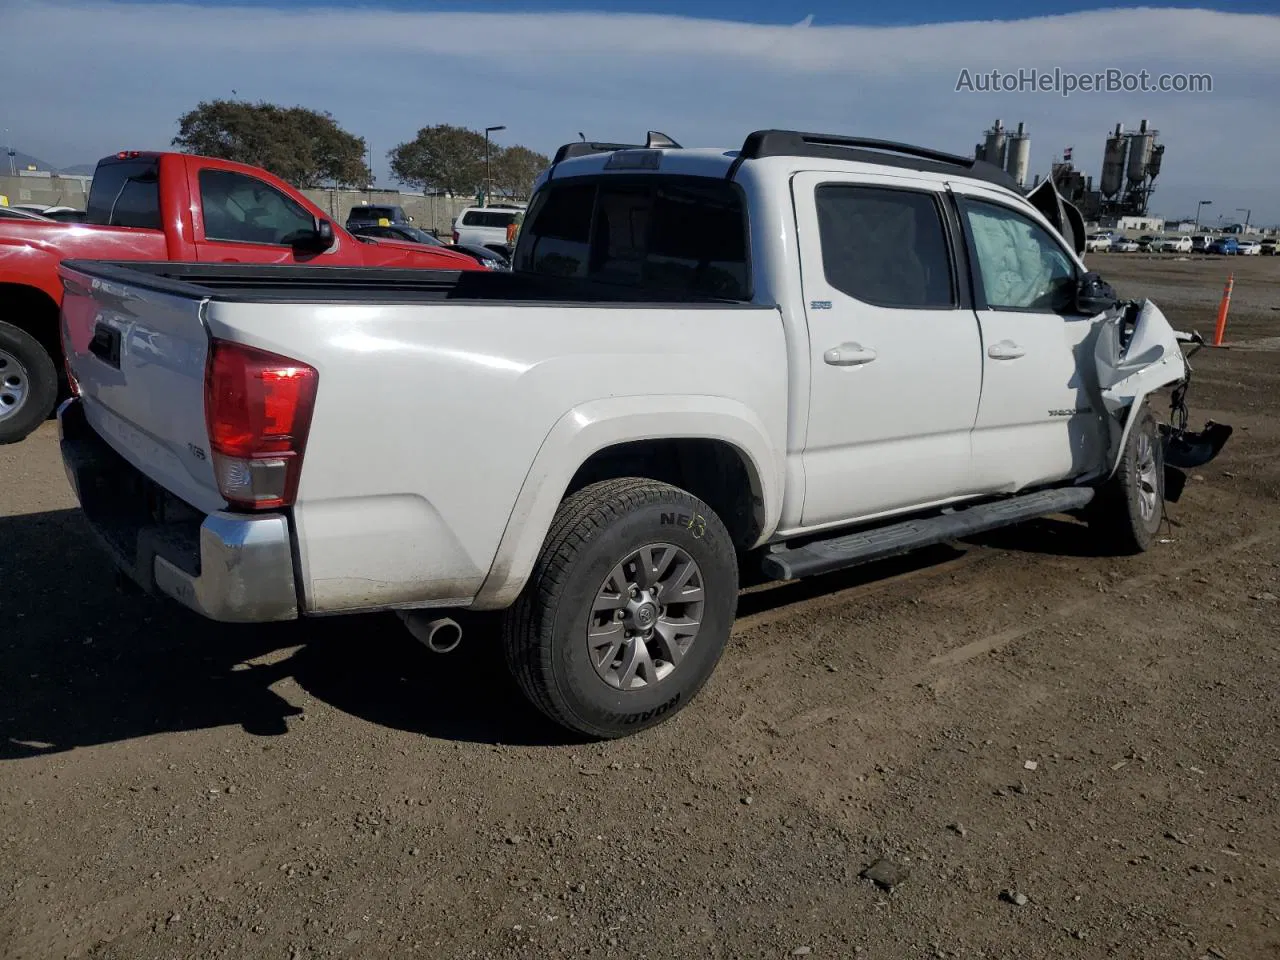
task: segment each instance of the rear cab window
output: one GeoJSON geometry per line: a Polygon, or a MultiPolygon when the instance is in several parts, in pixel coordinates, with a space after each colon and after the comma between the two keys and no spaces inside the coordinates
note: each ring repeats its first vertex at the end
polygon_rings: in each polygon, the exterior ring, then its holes
{"type": "Polygon", "coordinates": [[[745,201],[737,185],[706,177],[607,177],[547,184],[532,202],[517,244],[514,267],[517,271],[590,281],[668,296],[750,301],[751,297],[748,226],[745,201]]]}
{"type": "Polygon", "coordinates": [[[162,230],[159,193],[158,158],[138,158],[105,160],[99,163],[95,171],[86,208],[86,222],[91,224],[162,230]]]}

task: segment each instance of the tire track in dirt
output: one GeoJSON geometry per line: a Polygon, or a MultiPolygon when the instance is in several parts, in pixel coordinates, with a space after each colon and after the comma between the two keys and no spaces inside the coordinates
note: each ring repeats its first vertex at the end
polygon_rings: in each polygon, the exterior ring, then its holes
{"type": "MultiPolygon", "coordinates": [[[[990,633],[931,658],[921,667],[889,676],[874,684],[869,695],[845,703],[827,702],[789,716],[779,717],[757,707],[751,712],[775,737],[794,738],[821,725],[871,708],[884,699],[909,692],[977,658],[996,652],[1025,637],[1074,617],[1098,603],[1096,596],[1082,596],[1062,603],[1020,625],[990,633]]],[[[1140,589],[1159,581],[1182,576],[1203,567],[1220,563],[1244,551],[1274,542],[1278,534],[1269,530],[1254,533],[1215,550],[1159,570],[1140,574],[1110,584],[1108,590],[1114,594],[1140,589]]],[[[925,570],[899,577],[889,584],[863,584],[824,598],[817,608],[823,610],[897,586],[906,580],[917,580],[931,571],[925,570]]],[[[745,618],[734,633],[744,635],[761,627],[786,621],[789,610],[783,607],[764,614],[745,618]]],[[[976,550],[937,570],[947,574],[972,563],[990,552],[976,550]]],[[[801,611],[791,611],[792,615],[807,615],[816,612],[813,605],[803,603],[801,611]]]]}

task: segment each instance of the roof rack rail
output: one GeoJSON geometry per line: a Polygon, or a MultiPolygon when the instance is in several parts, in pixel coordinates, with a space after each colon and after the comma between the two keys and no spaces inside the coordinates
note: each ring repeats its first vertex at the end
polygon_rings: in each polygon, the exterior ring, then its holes
{"type": "Polygon", "coordinates": [[[661,132],[648,130],[645,144],[631,144],[577,141],[565,144],[558,149],[552,162],[554,166],[567,159],[601,153],[608,153],[620,150],[645,149],[682,149],[680,144],[661,132]]]}
{"type": "Polygon", "coordinates": [[[728,179],[732,179],[741,163],[749,159],[778,156],[808,157],[849,160],[938,172],[953,172],[960,167],[969,176],[1022,192],[1013,177],[997,166],[984,161],[891,140],[779,130],[760,130],[749,134],[729,171],[728,179]]]}

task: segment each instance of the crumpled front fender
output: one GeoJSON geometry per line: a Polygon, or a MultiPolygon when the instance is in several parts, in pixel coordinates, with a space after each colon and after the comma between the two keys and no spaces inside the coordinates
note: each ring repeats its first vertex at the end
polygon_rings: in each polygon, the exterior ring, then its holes
{"type": "Polygon", "coordinates": [[[1175,331],[1158,307],[1148,299],[1136,304],[1120,305],[1104,323],[1096,341],[1095,360],[1098,386],[1111,429],[1111,438],[1106,476],[1110,477],[1116,469],[1134,420],[1134,414],[1148,395],[1161,388],[1185,381],[1189,368],[1180,346],[1181,340],[1190,338],[1175,331]]]}

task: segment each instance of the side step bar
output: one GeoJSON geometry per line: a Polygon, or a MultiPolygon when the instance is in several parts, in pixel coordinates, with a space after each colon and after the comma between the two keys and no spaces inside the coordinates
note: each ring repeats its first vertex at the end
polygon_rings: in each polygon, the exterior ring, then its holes
{"type": "Polygon", "coordinates": [[[762,563],[764,574],[774,580],[790,580],[829,572],[909,552],[917,549],[1043,516],[1080,509],[1093,500],[1095,489],[1087,487],[1069,487],[1029,493],[926,518],[910,520],[814,542],[792,549],[785,549],[766,555],[762,563]]]}

